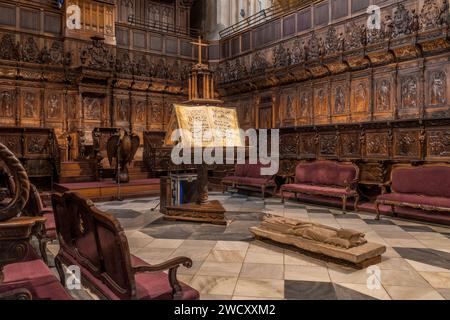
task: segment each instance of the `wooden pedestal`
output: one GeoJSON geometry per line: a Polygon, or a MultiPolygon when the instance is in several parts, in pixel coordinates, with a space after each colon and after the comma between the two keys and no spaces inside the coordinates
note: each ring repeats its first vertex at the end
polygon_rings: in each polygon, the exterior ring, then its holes
{"type": "Polygon", "coordinates": [[[165,219],[170,220],[176,220],[196,222],[202,222],[214,224],[219,225],[226,225],[227,223],[225,219],[225,210],[219,201],[214,200],[203,204],[190,203],[179,206],[166,206],[165,219]]]}

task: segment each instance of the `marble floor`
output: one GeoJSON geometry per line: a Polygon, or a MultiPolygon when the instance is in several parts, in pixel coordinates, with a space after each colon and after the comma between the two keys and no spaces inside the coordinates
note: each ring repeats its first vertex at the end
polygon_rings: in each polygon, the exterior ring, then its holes
{"type": "MultiPolygon", "coordinates": [[[[200,291],[202,299],[262,299],[266,300],[279,299],[307,300],[386,299],[402,300],[409,299],[450,299],[450,228],[385,217],[380,221],[375,221],[373,214],[363,212],[342,214],[341,210],[293,202],[281,203],[279,199],[263,199],[235,194],[212,193],[210,198],[221,201],[227,211],[228,226],[216,226],[208,224],[165,221],[160,213],[152,210],[158,203],[157,197],[117,202],[97,203],[99,208],[112,214],[118,218],[126,230],[131,252],[151,264],[155,264],[177,256],[188,256],[194,261],[192,269],[179,268],[179,278],[200,291]],[[387,251],[379,265],[363,270],[357,270],[334,263],[321,261],[312,257],[253,240],[248,228],[259,224],[265,213],[300,219],[339,228],[349,228],[365,232],[367,240],[386,245],[387,251]]],[[[55,254],[58,245],[53,245],[48,248],[55,254]]]]}

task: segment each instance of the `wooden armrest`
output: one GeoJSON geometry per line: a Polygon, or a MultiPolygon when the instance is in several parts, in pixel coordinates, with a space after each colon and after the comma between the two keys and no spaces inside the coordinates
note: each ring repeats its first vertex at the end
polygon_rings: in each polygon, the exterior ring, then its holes
{"type": "Polygon", "coordinates": [[[157,265],[151,265],[139,266],[133,267],[134,273],[151,272],[155,272],[169,270],[168,276],[170,285],[172,289],[173,298],[177,300],[182,298],[182,289],[177,278],[177,271],[180,265],[182,265],[187,268],[191,268],[193,263],[192,260],[186,257],[178,257],[157,265]]]}

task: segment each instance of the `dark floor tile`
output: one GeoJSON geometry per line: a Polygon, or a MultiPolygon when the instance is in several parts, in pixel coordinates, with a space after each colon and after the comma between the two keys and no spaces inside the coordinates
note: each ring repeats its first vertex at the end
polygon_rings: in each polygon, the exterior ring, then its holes
{"type": "Polygon", "coordinates": [[[367,223],[365,224],[372,225],[396,225],[396,224],[389,220],[383,219],[379,220],[371,219],[362,219],[367,223]]]}
{"type": "Polygon", "coordinates": [[[308,211],[306,212],[314,214],[315,213],[322,213],[329,214],[331,213],[329,209],[321,208],[315,208],[313,209],[311,208],[306,210],[308,211]]]}
{"type": "Polygon", "coordinates": [[[344,287],[338,284],[334,283],[333,285],[334,285],[335,290],[338,300],[379,300],[375,298],[362,293],[355,290],[344,287]]]}
{"type": "Polygon", "coordinates": [[[142,213],[134,210],[128,209],[111,209],[106,211],[111,214],[118,219],[135,219],[142,215],[142,213]]]}
{"type": "Polygon", "coordinates": [[[400,225],[398,226],[404,230],[404,231],[411,232],[435,232],[431,227],[425,226],[408,226],[400,225]]]}
{"type": "Polygon", "coordinates": [[[450,253],[442,251],[432,249],[416,248],[393,248],[402,258],[411,260],[430,265],[437,267],[444,268],[450,270],[450,253]]]}
{"type": "Polygon", "coordinates": [[[357,214],[333,214],[336,219],[358,219],[358,220],[362,218],[357,214]]]}
{"type": "Polygon", "coordinates": [[[301,204],[290,203],[286,203],[284,206],[284,208],[289,208],[293,209],[291,208],[298,209],[306,209],[306,206],[301,204]]]}
{"type": "Polygon", "coordinates": [[[324,282],[301,281],[285,280],[285,287],[284,285],[285,293],[285,299],[290,300],[337,300],[336,292],[332,283],[324,282]]]}

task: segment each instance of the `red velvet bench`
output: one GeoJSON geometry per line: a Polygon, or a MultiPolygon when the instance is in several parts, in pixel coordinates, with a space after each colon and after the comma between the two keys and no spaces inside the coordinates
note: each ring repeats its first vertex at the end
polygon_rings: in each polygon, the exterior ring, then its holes
{"type": "Polygon", "coordinates": [[[343,203],[343,211],[346,212],[347,203],[347,199],[352,198],[356,199],[354,205],[356,211],[359,200],[359,195],[357,190],[359,175],[359,168],[355,165],[351,163],[343,163],[332,161],[321,160],[308,163],[301,163],[296,167],[295,180],[294,184],[286,184],[281,187],[281,193],[282,201],[285,202],[285,193],[293,193],[297,198],[297,194],[305,194],[341,198],[343,203]]]}
{"type": "Polygon", "coordinates": [[[265,193],[267,188],[272,188],[275,193],[277,186],[275,180],[275,175],[265,176],[261,174],[261,169],[265,167],[269,167],[271,165],[265,165],[258,163],[260,164],[236,164],[235,167],[234,174],[224,177],[221,182],[224,194],[230,186],[234,188],[244,187],[255,188],[260,189],[262,194],[262,198],[265,199],[265,193]]]}
{"type": "Polygon", "coordinates": [[[377,216],[376,219],[380,220],[380,205],[388,205],[392,207],[392,213],[396,216],[395,207],[408,207],[430,211],[440,211],[450,213],[450,165],[446,164],[431,164],[422,166],[402,165],[397,165],[392,168],[390,181],[386,185],[391,185],[391,193],[386,193],[379,196],[376,201],[377,216]]]}
{"type": "Polygon", "coordinates": [[[0,284],[0,297],[10,299],[54,300],[72,300],[72,298],[66,291],[54,274],[42,260],[34,250],[30,246],[27,258],[20,262],[8,264],[3,268],[4,280],[0,284]]]}
{"type": "Polygon", "coordinates": [[[80,267],[82,281],[102,298],[113,300],[194,300],[199,299],[199,293],[194,289],[183,283],[178,282],[176,274],[180,266],[191,267],[192,263],[190,259],[183,257],[176,258],[158,265],[151,265],[130,254],[127,238],[119,222],[111,215],[97,209],[91,201],[75,193],[67,193],[63,195],[53,194],[52,201],[60,246],[60,250],[54,260],[62,281],[64,277],[63,264],[67,266],[75,265],[80,267]],[[168,274],[163,272],[168,269],[168,274]]]}

